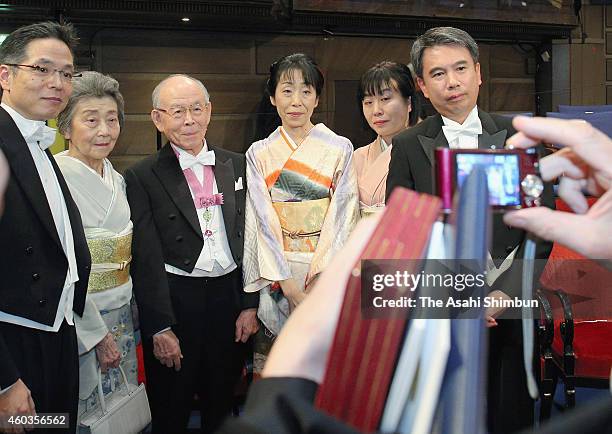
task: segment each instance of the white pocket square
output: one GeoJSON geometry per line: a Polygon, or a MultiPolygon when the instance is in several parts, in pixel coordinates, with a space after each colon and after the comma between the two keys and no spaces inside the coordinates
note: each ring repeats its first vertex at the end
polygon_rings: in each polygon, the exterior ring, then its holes
{"type": "Polygon", "coordinates": [[[243,188],[242,177],[239,177],[238,180],[235,181],[235,191],[242,190],[243,188]]]}

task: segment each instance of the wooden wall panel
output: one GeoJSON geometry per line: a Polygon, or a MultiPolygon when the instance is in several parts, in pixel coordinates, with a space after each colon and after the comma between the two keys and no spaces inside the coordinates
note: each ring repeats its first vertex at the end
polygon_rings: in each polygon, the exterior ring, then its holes
{"type": "Polygon", "coordinates": [[[232,151],[239,152],[245,152],[250,145],[254,132],[254,127],[255,123],[253,115],[235,116],[220,115],[216,116],[212,116],[206,138],[213,145],[219,146],[232,151]]]}
{"type": "Polygon", "coordinates": [[[317,60],[325,70],[337,76],[341,76],[345,79],[351,79],[358,80],[363,72],[374,64],[384,60],[392,60],[406,63],[410,62],[410,51],[413,41],[397,39],[355,38],[331,38],[327,40],[322,39],[317,48],[317,60]]]}
{"type": "Polygon", "coordinates": [[[334,122],[335,132],[340,135],[347,137],[351,140],[355,148],[367,145],[376,137],[375,133],[368,127],[366,122],[363,118],[363,113],[355,98],[358,88],[359,81],[355,80],[335,80],[335,105],[337,109],[334,114],[334,122]]]}
{"type": "Polygon", "coordinates": [[[105,46],[103,50],[104,59],[103,64],[103,72],[123,72],[154,73],[194,73],[199,74],[203,73],[246,74],[250,73],[250,48],[243,47],[221,46],[206,48],[178,46],[172,47],[124,46],[105,46]]]}
{"type": "Polygon", "coordinates": [[[570,52],[569,57],[570,55],[570,104],[576,105],[580,105],[582,101],[582,87],[584,78],[583,75],[583,70],[580,64],[582,62],[583,46],[575,44],[570,44],[569,48],[570,52]]]}
{"type": "Polygon", "coordinates": [[[516,79],[515,83],[508,80],[504,80],[497,82],[493,78],[491,89],[490,110],[494,112],[519,112],[524,111],[531,112],[535,112],[535,101],[534,97],[535,91],[535,86],[534,81],[530,80],[516,79]]]}
{"type": "Polygon", "coordinates": [[[612,85],[608,85],[606,88],[606,104],[612,104],[612,85]]]}
{"type": "Polygon", "coordinates": [[[606,62],[606,80],[608,81],[612,81],[612,59],[607,59],[606,62]]]}
{"type": "Polygon", "coordinates": [[[186,47],[208,49],[218,49],[225,46],[229,46],[237,48],[246,49],[253,46],[253,35],[244,33],[217,33],[194,30],[170,30],[115,28],[104,28],[95,32],[93,39],[93,44],[105,46],[150,47],[164,47],[168,48],[179,47],[186,47]]]}
{"type": "Polygon", "coordinates": [[[202,78],[209,91],[213,105],[213,113],[220,114],[252,114],[256,112],[258,104],[261,100],[266,80],[267,77],[243,77],[215,77],[202,78]]]}
{"type": "MultiPolygon", "coordinates": [[[[267,75],[271,64],[282,57],[294,53],[303,53],[313,57],[315,56],[315,51],[314,42],[298,40],[292,43],[285,37],[279,38],[270,41],[258,42],[256,48],[256,70],[257,74],[267,75]]],[[[314,38],[308,38],[312,40],[314,38]]]]}
{"type": "Polygon", "coordinates": [[[491,89],[492,85],[490,81],[491,75],[491,52],[493,47],[488,45],[483,44],[479,46],[479,60],[482,83],[480,87],[479,96],[477,103],[482,110],[489,111],[491,110],[490,101],[491,89]]]}
{"type": "Polygon", "coordinates": [[[506,45],[494,45],[490,47],[490,61],[491,67],[490,71],[491,77],[520,78],[529,77],[526,70],[526,63],[528,58],[533,56],[532,54],[520,52],[518,46],[506,45]]]}
{"type": "Polygon", "coordinates": [[[128,115],[126,122],[122,130],[112,155],[118,156],[133,155],[147,155],[156,151],[156,128],[148,115],[128,115]]]}
{"type": "Polygon", "coordinates": [[[135,114],[149,114],[152,108],[152,101],[151,97],[153,89],[161,80],[167,76],[166,74],[157,75],[140,73],[118,73],[110,72],[109,75],[113,76],[119,83],[120,91],[124,97],[126,113],[135,114]]]}
{"type": "Polygon", "coordinates": [[[552,88],[552,110],[557,111],[559,105],[567,105],[571,103],[571,75],[570,46],[564,41],[556,41],[552,47],[552,67],[553,73],[552,79],[553,83],[552,88]]]}
{"type": "Polygon", "coordinates": [[[570,46],[571,84],[571,104],[578,105],[591,105],[604,104],[605,69],[604,50],[603,44],[599,43],[588,44],[573,44],[570,46]]]}
{"type": "Polygon", "coordinates": [[[332,129],[336,127],[333,126],[333,113],[327,112],[319,112],[315,111],[313,115],[311,120],[313,124],[322,123],[323,123],[332,129]]]}
{"type": "Polygon", "coordinates": [[[604,15],[603,6],[589,5],[583,8],[583,12],[584,30],[588,38],[595,39],[601,39],[604,37],[604,33],[603,29],[604,25],[604,15]]]}
{"type": "Polygon", "coordinates": [[[602,6],[585,4],[583,0],[583,6],[581,10],[582,25],[574,27],[571,33],[572,40],[576,41],[580,41],[584,35],[586,41],[590,42],[604,38],[603,26],[605,19],[602,6]]]}

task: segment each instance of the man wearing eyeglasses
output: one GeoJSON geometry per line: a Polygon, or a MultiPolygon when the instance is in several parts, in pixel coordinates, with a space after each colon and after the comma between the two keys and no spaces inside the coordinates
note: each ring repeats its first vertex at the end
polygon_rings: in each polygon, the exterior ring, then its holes
{"type": "Polygon", "coordinates": [[[125,177],[134,226],[132,273],[134,288],[139,309],[154,433],[177,433],[186,430],[194,395],[198,395],[204,432],[214,432],[231,409],[234,386],[240,375],[248,338],[257,331],[256,309],[259,301],[257,295],[244,293],[242,283],[242,267],[245,195],[246,189],[245,156],[208,144],[206,134],[213,108],[207,90],[200,81],[186,75],[174,75],[163,80],[153,91],[151,117],[156,127],[169,141],[161,150],[127,170],[125,177]]]}
{"type": "Polygon", "coordinates": [[[61,173],[47,148],[55,141],[55,131],[45,125],[45,121],[56,117],[66,105],[72,90],[72,79],[74,74],[73,53],[77,41],[73,26],[47,22],[19,28],[8,36],[0,47],[0,83],[2,90],[0,113],[0,149],[4,154],[10,168],[10,179],[6,190],[4,214],[0,221],[0,383],[0,431],[21,432],[23,426],[7,418],[16,415],[32,416],[43,413],[69,413],[70,433],[75,431],[78,392],[78,355],[74,321],[83,311],[90,266],[90,258],[79,213],[61,173]]]}

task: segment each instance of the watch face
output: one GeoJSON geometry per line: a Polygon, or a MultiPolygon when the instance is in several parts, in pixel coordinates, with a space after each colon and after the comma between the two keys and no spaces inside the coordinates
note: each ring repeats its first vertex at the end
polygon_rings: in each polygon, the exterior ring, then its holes
{"type": "Polygon", "coordinates": [[[529,174],[522,180],[521,185],[522,190],[524,194],[531,197],[536,198],[540,197],[544,189],[544,186],[541,178],[533,174],[529,174]]]}

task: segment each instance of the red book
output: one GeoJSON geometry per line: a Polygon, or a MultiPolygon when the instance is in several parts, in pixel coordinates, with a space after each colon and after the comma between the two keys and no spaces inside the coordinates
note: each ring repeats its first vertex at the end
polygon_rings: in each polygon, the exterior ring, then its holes
{"type": "MultiPolygon", "coordinates": [[[[361,279],[359,271],[362,259],[422,259],[426,252],[431,229],[440,214],[441,202],[439,198],[421,194],[402,188],[396,188],[387,204],[385,213],[360,257],[349,280],[336,332],[330,353],[324,380],[319,388],[315,403],[317,407],[363,432],[371,432],[378,428],[404,335],[407,318],[404,314],[395,318],[368,319],[363,317],[361,309],[361,279]]],[[[407,271],[417,274],[420,270],[420,261],[409,261],[407,271]]]]}

